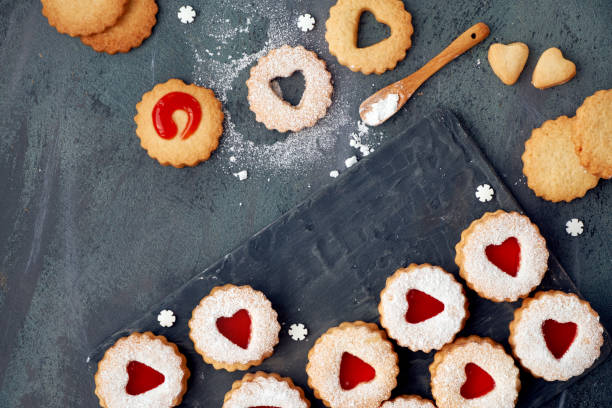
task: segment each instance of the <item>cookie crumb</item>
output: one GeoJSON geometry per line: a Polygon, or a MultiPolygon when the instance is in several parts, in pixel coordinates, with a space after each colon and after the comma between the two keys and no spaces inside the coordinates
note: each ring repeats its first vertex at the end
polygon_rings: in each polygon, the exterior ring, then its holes
{"type": "Polygon", "coordinates": [[[236,162],[236,157],[234,156],[230,156],[229,161],[233,163],[236,162]]]}
{"type": "Polygon", "coordinates": [[[334,170],[329,173],[330,177],[335,178],[337,178],[339,176],[339,172],[336,170],[334,170]]]}
{"type": "Polygon", "coordinates": [[[297,323],[299,324],[292,324],[289,329],[288,333],[294,341],[303,341],[306,337],[308,334],[308,329],[301,323],[297,323]]]}
{"type": "Polygon", "coordinates": [[[186,24],[191,23],[194,21],[196,14],[195,10],[190,6],[181,6],[177,15],[182,24],[186,24]]]}
{"type": "Polygon", "coordinates": [[[355,156],[351,156],[351,157],[345,160],[345,165],[348,169],[349,168],[352,166],[357,163],[357,157],[355,156]]]}
{"type": "Polygon", "coordinates": [[[158,314],[157,319],[159,323],[161,327],[172,327],[176,320],[176,316],[174,314],[172,310],[163,310],[158,314]]]}
{"type": "Polygon", "coordinates": [[[478,199],[478,200],[482,202],[486,202],[491,201],[494,195],[494,191],[489,184],[483,184],[478,186],[475,195],[478,199]]]}
{"type": "Polygon", "coordinates": [[[303,14],[298,17],[297,25],[300,30],[304,32],[307,32],[313,30],[315,25],[315,19],[309,14],[303,14]]]}
{"type": "Polygon", "coordinates": [[[574,237],[575,237],[583,233],[584,227],[584,226],[583,222],[575,218],[570,219],[572,220],[567,221],[566,226],[566,232],[570,235],[574,237]]]}
{"type": "Polygon", "coordinates": [[[242,181],[248,178],[248,174],[247,170],[243,170],[236,173],[233,173],[233,175],[239,179],[241,181],[242,181]]]}

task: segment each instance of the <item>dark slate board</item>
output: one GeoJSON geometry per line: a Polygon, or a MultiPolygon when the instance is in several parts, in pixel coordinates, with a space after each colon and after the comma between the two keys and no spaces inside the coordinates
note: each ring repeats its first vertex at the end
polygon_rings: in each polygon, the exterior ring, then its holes
{"type": "MultiPolygon", "coordinates": [[[[273,356],[251,371],[263,370],[289,376],[305,390],[314,407],[323,407],[308,388],[305,370],[308,351],[316,339],[330,327],[345,321],[378,321],[377,303],[386,279],[399,267],[415,262],[436,264],[456,274],[454,245],[458,242],[462,230],[485,212],[500,209],[522,211],[517,203],[499,179],[485,158],[451,112],[437,111],[390,141],[342,175],[337,181],[315,194],[206,270],[195,277],[136,322],[111,336],[90,355],[89,366],[92,376],[105,350],[119,338],[132,332],[150,330],[175,342],[187,357],[192,376],[182,407],[220,406],[233,381],[242,377],[244,372],[215,371],[195,352],[189,339],[187,323],[195,306],[215,286],[227,283],[248,284],[265,293],[273,303],[283,327],[280,342],[273,356]],[[303,322],[310,329],[306,341],[295,342],[286,334],[291,323],[303,322]],[[158,312],[165,308],[173,309],[178,319],[172,328],[160,328],[156,319],[158,312]],[[496,193],[492,201],[483,204],[474,197],[476,185],[490,183],[496,193]]],[[[485,300],[468,290],[471,315],[461,335],[476,334],[490,337],[508,347],[508,325],[519,302],[498,304],[485,300]]],[[[400,374],[394,395],[417,394],[431,398],[428,368],[434,353],[411,352],[396,346],[400,359],[400,374]]],[[[580,377],[564,382],[548,382],[535,379],[522,370],[521,374],[522,388],[517,407],[526,408],[537,407],[566,388],[580,377]]],[[[576,293],[577,289],[555,257],[551,255],[548,271],[539,289],[557,289],[576,293]]],[[[599,364],[611,353],[610,337],[606,331],[602,355],[592,368],[599,364]]]]}

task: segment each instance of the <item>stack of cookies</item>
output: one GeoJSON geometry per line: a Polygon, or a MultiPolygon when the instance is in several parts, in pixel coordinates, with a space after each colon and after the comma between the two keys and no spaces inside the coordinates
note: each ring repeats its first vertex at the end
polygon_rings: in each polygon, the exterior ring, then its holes
{"type": "Polygon", "coordinates": [[[601,90],[586,98],[574,117],[562,116],[554,120],[548,120],[540,127],[533,130],[531,136],[525,143],[525,151],[522,156],[523,172],[527,178],[527,183],[537,196],[552,202],[564,201],[569,202],[576,198],[583,197],[587,191],[596,186],[600,178],[608,179],[612,178],[612,89],[608,90],[601,90]]]}
{"type": "Polygon", "coordinates": [[[84,44],[88,45],[98,52],[105,52],[109,54],[120,52],[124,53],[141,45],[143,41],[151,35],[152,29],[155,24],[158,7],[155,0],[42,0],[42,13],[48,20],[50,25],[54,26],[60,33],[64,33],[74,37],[78,36],[84,44]]]}

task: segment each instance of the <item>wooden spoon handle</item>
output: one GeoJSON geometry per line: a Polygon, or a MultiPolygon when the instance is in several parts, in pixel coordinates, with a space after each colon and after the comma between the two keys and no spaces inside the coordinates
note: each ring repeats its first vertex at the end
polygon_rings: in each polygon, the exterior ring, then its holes
{"type": "Polygon", "coordinates": [[[481,42],[488,37],[490,30],[486,24],[479,22],[467,30],[459,36],[446,48],[421,68],[410,76],[403,79],[404,85],[410,88],[415,87],[412,89],[405,89],[410,93],[414,92],[421,84],[447,64],[457,57],[481,42]]]}

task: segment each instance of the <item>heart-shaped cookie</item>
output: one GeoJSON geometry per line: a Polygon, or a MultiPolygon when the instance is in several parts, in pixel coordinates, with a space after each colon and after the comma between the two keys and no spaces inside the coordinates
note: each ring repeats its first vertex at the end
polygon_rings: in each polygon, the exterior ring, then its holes
{"type": "Polygon", "coordinates": [[[488,53],[488,59],[492,69],[496,76],[506,85],[513,85],[518,79],[526,63],[529,53],[529,49],[527,45],[521,42],[517,42],[506,45],[499,43],[495,43],[490,46],[488,53]]]}
{"type": "Polygon", "coordinates": [[[562,53],[558,48],[552,47],[543,52],[535,67],[532,79],[532,84],[537,88],[544,89],[565,83],[572,79],[576,73],[576,68],[573,62],[564,58],[562,53]]]}

